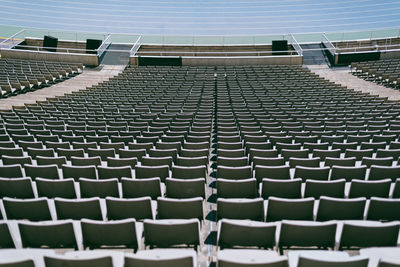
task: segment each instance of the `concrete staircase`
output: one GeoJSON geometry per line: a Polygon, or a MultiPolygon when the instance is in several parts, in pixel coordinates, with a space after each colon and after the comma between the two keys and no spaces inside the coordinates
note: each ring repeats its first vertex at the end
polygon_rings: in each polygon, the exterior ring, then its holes
{"type": "Polygon", "coordinates": [[[117,44],[111,44],[105,52],[101,60],[101,64],[108,65],[129,65],[130,50],[132,46],[133,45],[117,44]]]}
{"type": "Polygon", "coordinates": [[[301,48],[306,50],[309,49],[314,49],[310,51],[304,51],[303,54],[303,64],[306,65],[329,65],[329,61],[325,54],[323,50],[320,50],[324,48],[323,47],[321,44],[301,44],[301,48]]]}
{"type": "Polygon", "coordinates": [[[49,87],[43,88],[33,92],[29,92],[25,94],[22,94],[4,99],[0,99],[0,110],[10,109],[14,106],[19,106],[23,105],[27,103],[36,103],[36,101],[43,101],[47,98],[55,96],[59,96],[76,91],[83,90],[87,87],[95,85],[107,80],[119,74],[125,69],[126,65],[100,65],[99,67],[92,69],[87,68],[79,75],[62,82],[56,84],[49,87]]]}

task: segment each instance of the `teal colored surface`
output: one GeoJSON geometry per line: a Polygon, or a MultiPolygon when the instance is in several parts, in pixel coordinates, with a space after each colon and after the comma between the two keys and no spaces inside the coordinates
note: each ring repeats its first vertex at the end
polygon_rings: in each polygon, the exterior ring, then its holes
{"type": "MultiPolygon", "coordinates": [[[[158,35],[143,35],[140,41],[143,44],[158,44],[181,45],[243,45],[266,44],[270,44],[272,40],[287,39],[288,35],[281,35],[227,36],[178,36],[170,35],[166,36],[158,35]]],[[[22,39],[26,37],[30,37],[43,38],[44,35],[50,35],[58,38],[61,40],[67,40],[84,41],[87,39],[99,39],[104,40],[107,36],[107,34],[64,31],[59,31],[44,29],[38,29],[26,28],[23,32],[13,37],[22,39]]],[[[355,40],[363,39],[380,38],[396,37],[400,36],[400,27],[393,29],[371,30],[352,32],[325,33],[330,41],[355,40]]],[[[300,34],[292,34],[298,43],[318,42],[322,42],[322,33],[308,33],[300,34]]],[[[116,34],[111,34],[111,39],[113,43],[125,43],[134,44],[138,39],[140,35],[116,34]]],[[[0,25],[0,37],[10,37],[24,28],[14,26],[0,25]]]]}

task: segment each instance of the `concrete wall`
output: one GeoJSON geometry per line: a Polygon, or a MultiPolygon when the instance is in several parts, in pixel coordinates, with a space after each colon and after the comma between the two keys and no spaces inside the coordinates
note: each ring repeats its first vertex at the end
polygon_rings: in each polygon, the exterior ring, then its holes
{"type": "Polygon", "coordinates": [[[129,60],[129,65],[133,67],[138,66],[138,57],[136,56],[132,57],[130,57],[129,60]]]}
{"type": "Polygon", "coordinates": [[[31,60],[38,60],[47,61],[62,62],[81,63],[87,66],[98,66],[99,64],[97,55],[89,54],[62,53],[47,52],[41,51],[36,51],[12,49],[5,50],[1,50],[1,57],[6,58],[18,59],[31,60]]]}
{"type": "MultiPolygon", "coordinates": [[[[72,41],[58,40],[58,46],[57,52],[66,52],[66,50],[64,49],[59,49],[62,48],[67,48],[80,49],[85,50],[86,48],[86,42],[82,41],[72,41]]],[[[43,45],[43,39],[39,38],[28,38],[30,37],[26,38],[25,37],[26,45],[31,46],[35,46],[42,47],[43,45]]],[[[85,51],[73,51],[73,50],[69,52],[76,53],[85,53],[85,51]]]]}
{"type": "MultiPolygon", "coordinates": [[[[212,66],[217,65],[223,65],[227,66],[232,65],[302,65],[302,56],[274,56],[270,57],[182,57],[182,65],[191,66],[195,66],[208,65],[212,66]]],[[[130,66],[138,66],[138,57],[130,57],[130,66]]]]}
{"type": "Polygon", "coordinates": [[[271,57],[216,57],[212,58],[200,57],[186,57],[182,58],[182,65],[192,66],[203,65],[223,65],[227,66],[234,65],[302,65],[302,56],[273,56],[271,57]]]}

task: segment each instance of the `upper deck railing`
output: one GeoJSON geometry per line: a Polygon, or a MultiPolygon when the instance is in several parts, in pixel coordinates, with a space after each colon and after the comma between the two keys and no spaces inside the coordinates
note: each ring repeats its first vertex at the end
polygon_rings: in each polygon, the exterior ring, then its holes
{"type": "MultiPolygon", "coordinates": [[[[182,36],[170,35],[146,35],[122,34],[87,33],[83,32],[57,31],[29,28],[18,31],[0,42],[0,49],[10,49],[16,45],[31,50],[42,51],[44,47],[34,46],[24,46],[19,43],[28,37],[33,38],[43,38],[44,35],[48,35],[64,40],[79,42],[83,42],[87,39],[97,39],[102,40],[102,45],[96,50],[97,55],[101,55],[105,50],[112,51],[129,53],[131,56],[142,55],[146,52],[140,51],[140,47],[144,45],[179,46],[223,46],[227,47],[232,46],[248,46],[267,45],[271,44],[273,40],[287,40],[297,53],[287,52],[291,55],[302,55],[306,50],[301,48],[300,44],[309,43],[319,43],[323,42],[328,50],[335,53],[340,49],[333,44],[335,43],[356,40],[367,40],[396,38],[400,37],[400,29],[396,28],[350,32],[334,32],[324,33],[318,32],[312,33],[269,35],[255,35],[251,36],[243,35],[227,35],[223,36],[219,35],[182,36]],[[111,50],[107,49],[111,43],[132,44],[131,50],[111,50]]],[[[86,49],[76,48],[69,48],[57,47],[57,51],[67,53],[86,53],[86,49]]],[[[373,47],[378,50],[382,51],[387,51],[399,49],[394,45],[390,43],[373,47]]],[[[362,51],[369,48],[370,45],[365,46],[340,48],[341,52],[362,51]]],[[[227,52],[227,56],[248,56],[255,51],[245,51],[227,52]]],[[[185,55],[194,54],[195,49],[188,51],[185,55]]],[[[160,54],[169,54],[164,51],[154,51],[160,54]]],[[[1,25],[0,27],[0,37],[1,35],[1,25]]],[[[202,53],[197,53],[200,57],[202,53]]],[[[261,53],[266,51],[258,51],[261,53]]]]}

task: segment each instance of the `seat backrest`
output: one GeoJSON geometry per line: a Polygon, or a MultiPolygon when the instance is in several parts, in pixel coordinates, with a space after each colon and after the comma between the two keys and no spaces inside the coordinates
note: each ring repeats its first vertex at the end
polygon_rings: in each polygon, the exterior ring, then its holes
{"type": "Polygon", "coordinates": [[[143,156],[144,157],[147,154],[146,149],[127,149],[129,150],[123,149],[121,149],[117,152],[119,152],[119,157],[122,158],[130,158],[134,157],[138,159],[139,162],[143,156]]]}
{"type": "Polygon", "coordinates": [[[0,147],[0,158],[5,155],[10,156],[19,156],[19,157],[23,156],[23,150],[22,148],[4,147],[0,147]]]}
{"type": "Polygon", "coordinates": [[[103,220],[103,218],[100,206],[100,199],[96,197],[92,198],[82,199],[71,199],[73,200],[67,199],[56,198],[54,200],[57,217],[58,220],[68,219],[79,220],[84,218],[88,219],[99,220],[103,220]]]}
{"type": "Polygon", "coordinates": [[[378,158],[368,157],[363,157],[361,164],[367,166],[369,169],[372,165],[385,166],[392,166],[394,159],[393,157],[378,158]]]}
{"type": "Polygon", "coordinates": [[[282,180],[280,179],[272,179],[264,178],[262,181],[262,186],[261,195],[264,199],[268,199],[270,196],[286,198],[301,198],[301,188],[302,182],[301,178],[289,179],[282,180]]]}
{"type": "Polygon", "coordinates": [[[197,255],[188,255],[185,250],[177,250],[169,249],[168,252],[170,253],[158,253],[154,250],[150,251],[151,253],[150,255],[149,251],[140,251],[134,255],[126,255],[124,262],[124,267],[132,267],[141,266],[154,267],[163,266],[186,267],[192,267],[196,265],[194,263],[197,259],[197,255]]]}
{"type": "Polygon", "coordinates": [[[187,219],[196,218],[202,221],[203,219],[203,198],[199,197],[194,198],[178,199],[159,197],[157,200],[158,215],[157,216],[158,219],[187,219]]]}
{"type": "Polygon", "coordinates": [[[46,179],[42,178],[36,178],[36,184],[38,195],[39,197],[43,197],[52,198],[58,197],[70,199],[75,199],[76,197],[76,193],[74,183],[74,179],[70,178],[68,178],[60,180],[46,179]]]}
{"type": "Polygon", "coordinates": [[[22,169],[20,164],[16,164],[12,165],[6,165],[0,166],[0,177],[7,178],[20,178],[24,176],[22,172],[22,169]]]}
{"type": "Polygon", "coordinates": [[[217,256],[217,266],[222,267],[255,267],[259,266],[268,267],[288,267],[289,265],[288,260],[286,256],[278,256],[277,252],[262,250],[255,250],[257,249],[249,250],[244,250],[237,249],[233,250],[222,250],[218,251],[217,256]]]}
{"type": "Polygon", "coordinates": [[[324,166],[333,167],[334,165],[341,166],[355,166],[356,164],[356,158],[354,157],[342,158],[338,158],[326,157],[325,160],[324,166]]]}
{"type": "Polygon", "coordinates": [[[123,199],[111,197],[106,197],[107,217],[110,220],[120,220],[124,219],[133,218],[138,221],[138,220],[149,219],[154,219],[154,215],[152,210],[151,199],[150,197],[144,197],[127,199],[123,199]]]}
{"type": "Polygon", "coordinates": [[[113,167],[109,167],[99,166],[97,168],[98,174],[98,178],[101,179],[118,178],[119,180],[123,177],[128,178],[132,178],[132,170],[130,166],[113,167]]]}
{"type": "Polygon", "coordinates": [[[300,178],[304,181],[309,180],[307,179],[320,180],[328,180],[330,171],[330,167],[310,167],[296,166],[294,174],[294,178],[300,178]]]}
{"type": "Polygon", "coordinates": [[[62,266],[69,267],[75,266],[73,267],[113,267],[112,257],[108,256],[98,257],[84,258],[70,257],[66,256],[62,257],[44,256],[44,260],[45,264],[46,267],[58,267],[62,266]]]}
{"type": "Polygon", "coordinates": [[[298,260],[298,264],[297,267],[316,267],[320,266],[337,267],[366,267],[368,266],[369,258],[365,257],[349,257],[349,259],[345,260],[341,260],[333,259],[329,260],[313,258],[300,255],[298,260]]]}
{"type": "Polygon", "coordinates": [[[396,179],[400,178],[400,166],[371,166],[368,178],[368,180],[376,180],[390,178],[394,183],[396,180],[396,179]]]}
{"type": "Polygon", "coordinates": [[[88,166],[92,165],[97,166],[101,166],[101,159],[99,156],[91,157],[86,157],[88,158],[82,157],[77,157],[73,156],[70,158],[72,166],[88,166]]]}
{"type": "Polygon", "coordinates": [[[172,178],[191,179],[200,178],[204,178],[206,177],[206,173],[207,171],[206,166],[203,165],[199,166],[190,166],[192,167],[174,165],[172,168],[172,178]]]}
{"type": "Polygon", "coordinates": [[[150,178],[159,177],[163,183],[168,176],[169,178],[169,167],[168,165],[156,166],[137,166],[139,165],[135,166],[135,177],[140,179],[145,178],[150,178]]]}
{"type": "Polygon", "coordinates": [[[320,158],[316,157],[317,158],[301,158],[291,157],[289,160],[289,165],[291,168],[300,167],[319,167],[320,165],[320,158]]]}
{"type": "MultiPolygon", "coordinates": [[[[22,166],[24,166],[26,164],[32,164],[32,158],[29,156],[23,156],[21,157],[17,156],[18,157],[13,156],[9,156],[3,155],[2,160],[2,161],[4,165],[12,165],[19,164],[22,166]]],[[[1,178],[1,174],[0,176],[1,178]]]]}
{"type": "Polygon", "coordinates": [[[341,179],[329,181],[316,180],[308,179],[305,184],[304,198],[305,197],[313,197],[316,199],[320,198],[321,196],[325,196],[339,198],[344,198],[345,194],[346,179],[341,179]]]}
{"type": "Polygon", "coordinates": [[[5,248],[15,248],[15,244],[11,235],[11,233],[7,224],[7,223],[3,222],[5,223],[0,223],[0,248],[4,249],[5,248]]]}
{"type": "Polygon", "coordinates": [[[115,157],[115,150],[112,148],[97,149],[93,148],[88,148],[88,153],[89,157],[93,157],[98,156],[104,161],[106,161],[107,157],[115,157]]]}
{"type": "Polygon", "coordinates": [[[230,199],[219,198],[217,201],[217,216],[218,220],[223,218],[232,219],[246,219],[258,221],[264,221],[264,202],[262,198],[248,199],[230,199]]]}
{"type": "Polygon", "coordinates": [[[258,197],[257,186],[257,180],[254,178],[245,179],[237,180],[218,178],[216,182],[217,186],[217,197],[222,198],[254,198],[258,197]]]}
{"type": "Polygon", "coordinates": [[[34,194],[31,180],[28,176],[24,178],[0,178],[0,198],[6,197],[24,199],[35,198],[34,194]]]}
{"type": "Polygon", "coordinates": [[[67,161],[65,157],[64,156],[56,157],[49,157],[37,156],[36,159],[37,165],[57,165],[58,168],[61,168],[63,164],[67,164],[67,161]]]}
{"type": "Polygon", "coordinates": [[[343,220],[363,220],[366,203],[366,198],[363,197],[347,199],[326,197],[327,196],[321,196],[318,207],[317,216],[316,221],[343,220]]]}
{"type": "Polygon", "coordinates": [[[283,221],[281,225],[279,242],[280,252],[282,253],[283,248],[288,247],[294,246],[299,247],[309,247],[330,248],[334,248],[335,244],[335,238],[337,226],[335,222],[295,222],[283,221]]]}
{"type": "Polygon", "coordinates": [[[99,248],[103,246],[124,246],[133,249],[135,253],[138,248],[138,242],[136,228],[136,221],[133,219],[129,219],[114,221],[106,221],[108,222],[90,220],[86,219],[82,219],[81,223],[83,242],[83,247],[92,249],[95,248],[99,248]]]}
{"type": "Polygon", "coordinates": [[[24,219],[32,221],[41,221],[52,220],[49,207],[48,202],[46,198],[29,199],[21,200],[23,199],[13,199],[7,197],[3,198],[3,203],[8,220],[20,220],[24,219]]]}
{"type": "Polygon", "coordinates": [[[187,219],[185,220],[182,219],[178,220],[144,220],[144,241],[146,246],[155,247],[171,247],[175,245],[183,245],[192,246],[196,248],[199,245],[200,241],[199,233],[200,229],[200,223],[198,219],[187,219]]]}
{"type": "Polygon", "coordinates": [[[231,158],[223,157],[217,157],[217,166],[221,166],[238,167],[247,166],[248,164],[248,157],[231,158]]]}
{"type": "Polygon", "coordinates": [[[236,158],[245,156],[246,152],[245,149],[218,149],[217,152],[217,156],[220,157],[225,157],[236,158]]]}
{"type": "Polygon", "coordinates": [[[330,150],[324,149],[314,149],[313,152],[313,157],[319,157],[322,159],[320,160],[325,160],[326,156],[327,157],[339,158],[340,156],[341,150],[339,149],[334,149],[330,150]]]}
{"type": "Polygon", "coordinates": [[[133,170],[136,165],[137,165],[138,161],[139,160],[135,157],[127,158],[119,158],[107,157],[107,166],[110,167],[115,167],[130,166],[133,170]]]}
{"type": "Polygon", "coordinates": [[[255,176],[258,182],[261,182],[263,178],[278,179],[291,179],[290,171],[290,167],[288,166],[285,165],[281,166],[256,166],[255,171],[255,176]]]}
{"type": "Polygon", "coordinates": [[[386,246],[396,246],[399,233],[399,223],[390,223],[370,222],[369,224],[363,223],[345,222],[342,229],[339,247],[340,249],[347,248],[375,247],[386,246]]]}
{"type": "Polygon", "coordinates": [[[367,212],[367,220],[389,221],[393,221],[400,220],[400,199],[379,198],[375,197],[371,197],[367,212]]]}
{"type": "Polygon", "coordinates": [[[385,179],[373,181],[355,180],[357,179],[353,180],[352,181],[350,187],[349,194],[349,198],[362,197],[364,197],[369,198],[373,196],[378,197],[388,197],[389,195],[391,183],[391,179],[385,179]]]}
{"type": "Polygon", "coordinates": [[[280,166],[285,165],[285,159],[282,157],[278,157],[264,158],[256,156],[254,156],[253,159],[253,168],[254,170],[256,166],[280,166]]]}
{"type": "Polygon", "coordinates": [[[148,196],[155,200],[161,195],[161,179],[157,177],[150,178],[144,178],[136,179],[122,178],[121,180],[122,190],[122,194],[123,198],[134,198],[148,196]]]}
{"type": "Polygon", "coordinates": [[[38,165],[38,166],[26,164],[24,168],[25,168],[25,172],[27,176],[32,177],[30,178],[35,179],[38,177],[42,178],[55,179],[59,179],[58,166],[54,164],[50,165],[38,165]]]}
{"type": "Polygon", "coordinates": [[[208,165],[208,158],[207,156],[197,157],[184,157],[178,156],[176,160],[176,165],[183,166],[195,166],[204,165],[208,165]]]}
{"type": "Polygon", "coordinates": [[[185,198],[200,197],[205,198],[205,178],[187,179],[181,179],[167,178],[165,182],[166,186],[166,196],[170,198],[185,198]]]}
{"type": "Polygon", "coordinates": [[[70,149],[58,148],[57,151],[58,156],[65,156],[70,161],[72,156],[79,157],[84,157],[84,149],[70,149]]]}
{"type": "Polygon", "coordinates": [[[18,223],[23,248],[40,248],[44,247],[55,248],[72,248],[76,249],[78,248],[76,240],[72,221],[58,221],[56,222],[52,222],[47,224],[43,224],[39,222],[35,223],[22,222],[18,223]]]}
{"type": "Polygon", "coordinates": [[[274,157],[275,158],[279,156],[279,154],[277,150],[275,149],[255,149],[251,148],[249,151],[249,160],[252,161],[253,161],[253,158],[257,156],[257,157],[268,158],[274,157]]]}
{"type": "Polygon", "coordinates": [[[265,249],[269,248],[273,248],[275,245],[276,225],[272,223],[263,223],[265,222],[234,220],[223,219],[219,221],[218,228],[218,237],[217,241],[218,245],[221,249],[227,248],[240,247],[254,247],[254,246],[265,249]]]}
{"type": "Polygon", "coordinates": [[[146,156],[141,158],[141,165],[150,166],[157,166],[168,165],[170,169],[172,167],[173,159],[171,156],[163,157],[148,157],[146,156]]]}
{"type": "Polygon", "coordinates": [[[289,199],[273,197],[268,197],[268,204],[266,216],[266,220],[269,221],[293,220],[313,220],[314,198],[293,199],[289,199]]]}
{"type": "Polygon", "coordinates": [[[353,179],[365,180],[367,167],[365,166],[356,166],[352,167],[348,166],[333,166],[332,169],[330,179],[332,180],[341,179],[343,178],[347,180],[345,181],[350,181],[353,179]]]}
{"type": "Polygon", "coordinates": [[[62,168],[63,178],[72,178],[76,181],[80,178],[95,179],[97,178],[96,171],[96,167],[94,166],[77,166],[63,165],[62,168]]]}
{"type": "Polygon", "coordinates": [[[119,197],[118,180],[119,179],[113,178],[109,179],[97,180],[83,178],[79,178],[79,184],[80,188],[81,198],[85,198],[96,197],[104,198],[108,196],[117,197],[119,197]]]}

